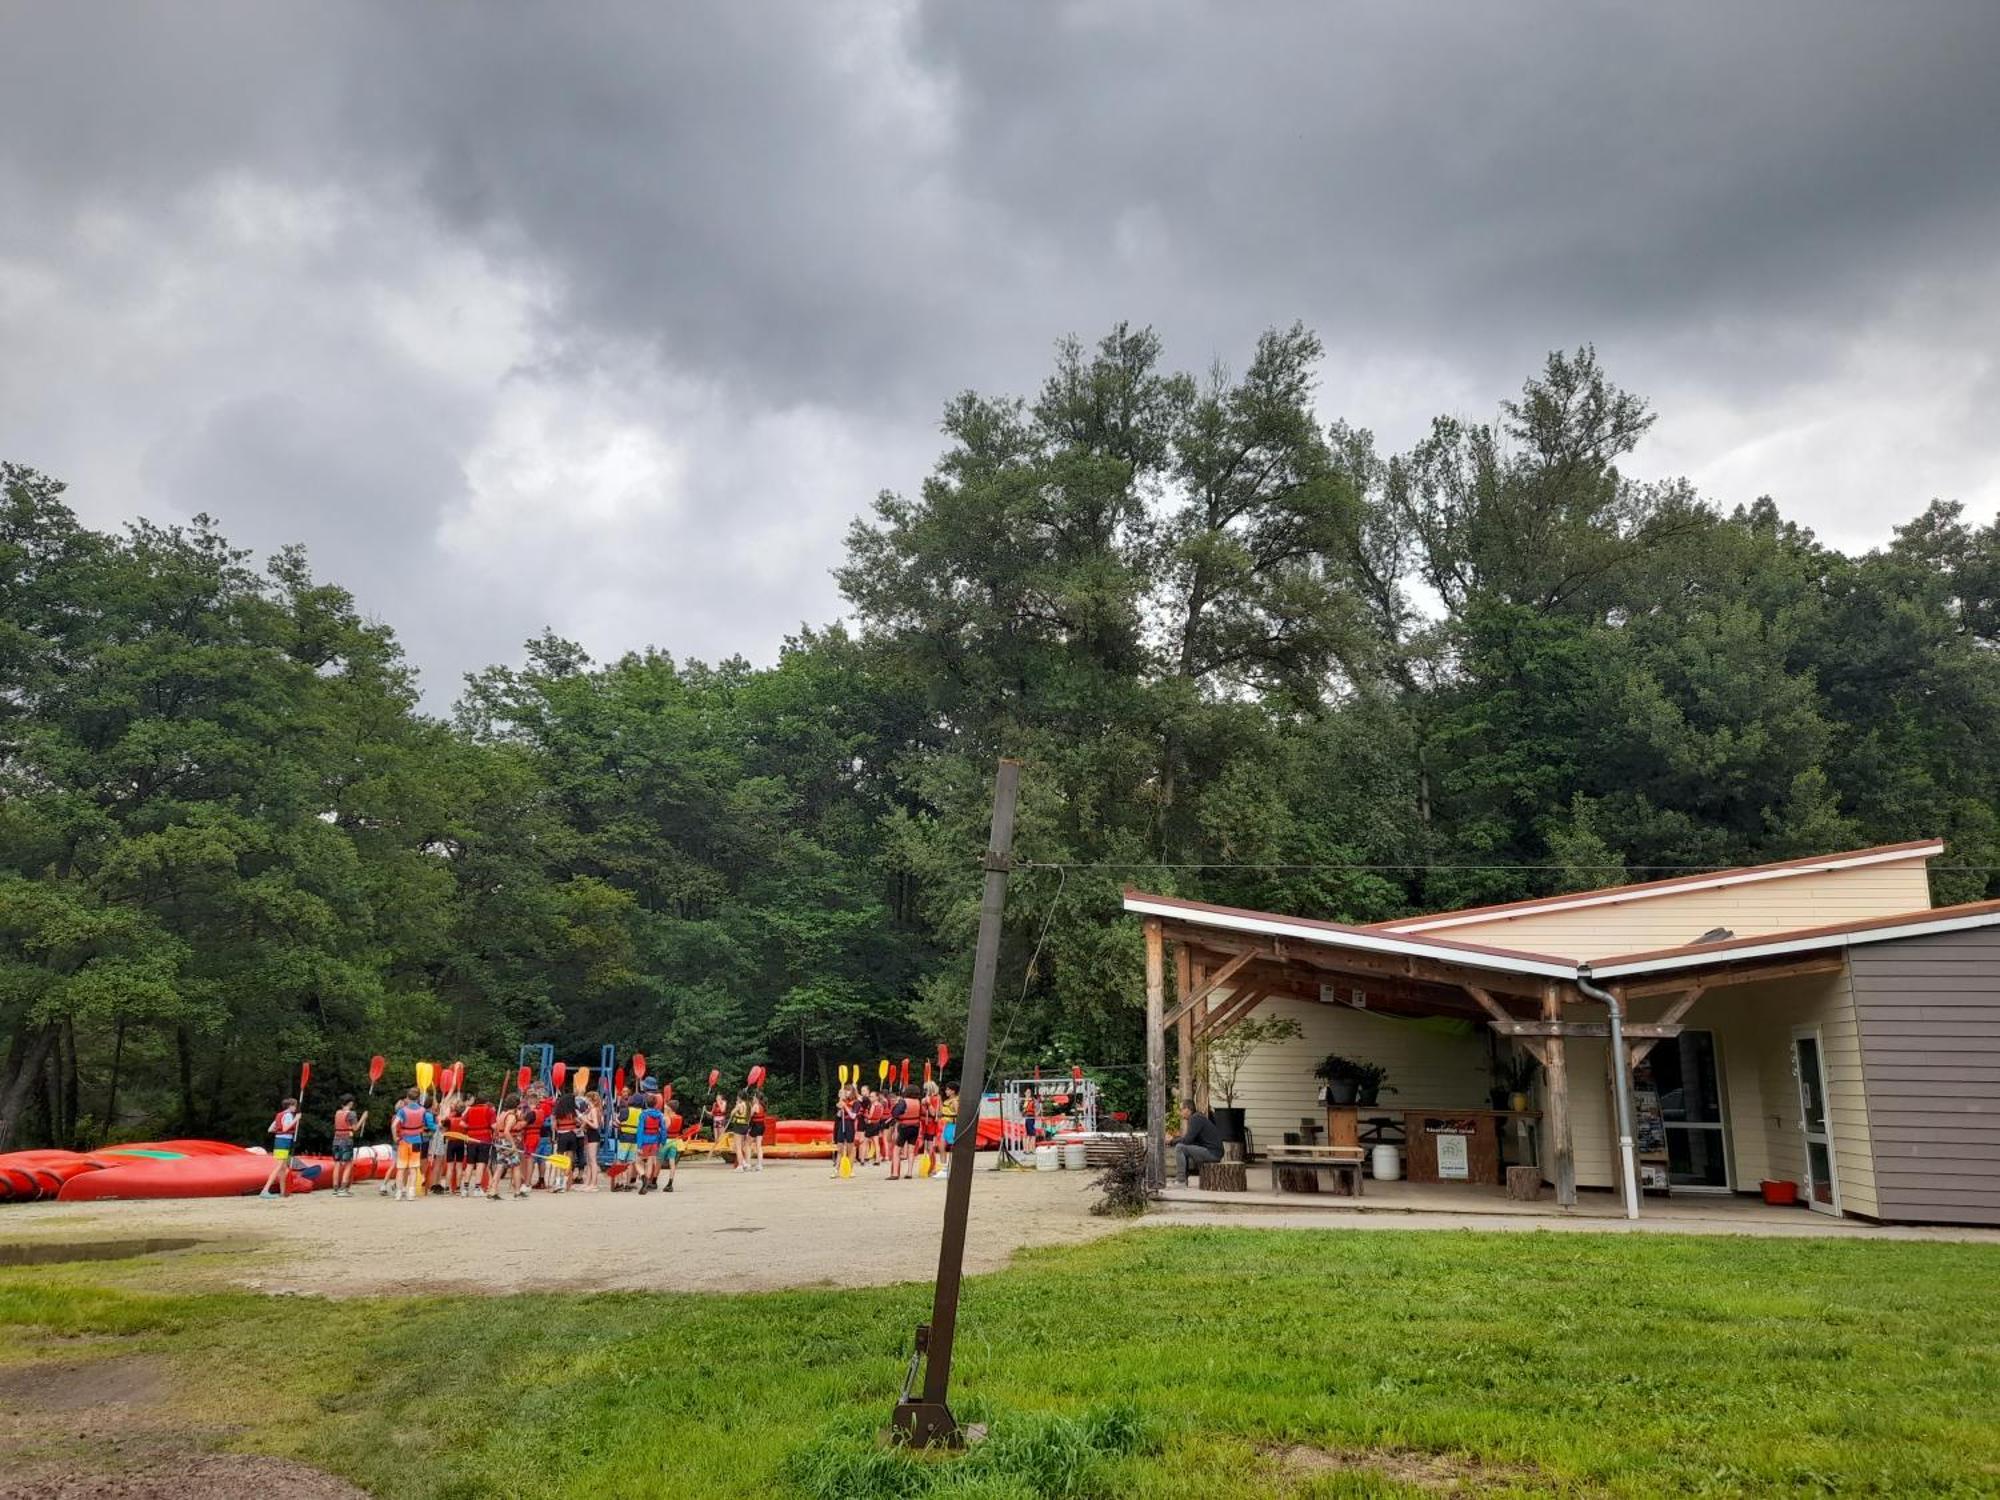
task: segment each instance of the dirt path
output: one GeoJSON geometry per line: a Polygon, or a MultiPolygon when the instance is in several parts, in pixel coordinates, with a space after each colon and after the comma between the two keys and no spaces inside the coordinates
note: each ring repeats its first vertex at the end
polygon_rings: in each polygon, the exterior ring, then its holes
{"type": "MultiPolygon", "coordinates": [[[[877,1168],[847,1182],[835,1181],[824,1163],[772,1162],[759,1174],[737,1174],[709,1162],[685,1167],[673,1195],[537,1194],[524,1201],[429,1200],[395,1204],[364,1184],[347,1200],[316,1192],[287,1202],[223,1199],[70,1205],[46,1204],[0,1208],[0,1248],[101,1239],[185,1238],[256,1247],[255,1258],[168,1255],[154,1261],[163,1277],[178,1283],[202,1280],[204,1263],[220,1281],[264,1291],[352,1296],[386,1292],[568,1290],[747,1291],[818,1285],[867,1285],[929,1278],[935,1268],[945,1189],[940,1181],[888,1182],[877,1168]],[[548,1253],[569,1225],[589,1236],[591,1266],[581,1274],[548,1253]]],[[[997,1269],[1022,1246],[1073,1242],[1126,1227],[1126,1221],[1094,1219],[1086,1210],[1095,1196],[1088,1174],[981,1170],[975,1185],[967,1270],[997,1269]]]]}

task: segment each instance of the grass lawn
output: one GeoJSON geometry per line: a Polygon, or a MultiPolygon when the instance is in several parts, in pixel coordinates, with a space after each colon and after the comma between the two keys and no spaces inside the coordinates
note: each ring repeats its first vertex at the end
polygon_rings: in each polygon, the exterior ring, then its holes
{"type": "Polygon", "coordinates": [[[1026,1253],[1011,1270],[968,1282],[959,1348],[959,1412],[991,1421],[994,1437],[967,1459],[920,1460],[872,1446],[899,1384],[912,1326],[929,1310],[925,1286],[720,1297],[636,1294],[354,1300],[157,1292],[159,1270],[110,1262],[0,1271],[0,1366],[149,1354],[185,1374],[166,1399],[192,1432],[226,1432],[231,1447],[303,1458],[387,1497],[664,1494],[696,1500],[733,1496],[1185,1496],[1498,1494],[2000,1494],[2000,1248],[1985,1245],[1642,1236],[1145,1229],[1078,1247],[1026,1253]]]}

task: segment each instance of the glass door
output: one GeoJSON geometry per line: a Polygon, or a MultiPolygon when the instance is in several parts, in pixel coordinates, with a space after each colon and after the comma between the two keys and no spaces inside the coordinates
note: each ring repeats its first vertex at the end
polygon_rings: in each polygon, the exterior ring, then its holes
{"type": "Polygon", "coordinates": [[[1726,1192],[1732,1188],[1720,1073],[1713,1032],[1691,1028],[1656,1044],[1648,1057],[1664,1138],[1668,1185],[1672,1190],[1726,1192]]]}
{"type": "Polygon", "coordinates": [[[1793,1031],[1793,1072],[1797,1082],[1805,1147],[1805,1191],[1808,1204],[1815,1211],[1840,1214],[1833,1142],[1830,1133],[1822,1045],[1817,1028],[1798,1028],[1793,1031]]]}

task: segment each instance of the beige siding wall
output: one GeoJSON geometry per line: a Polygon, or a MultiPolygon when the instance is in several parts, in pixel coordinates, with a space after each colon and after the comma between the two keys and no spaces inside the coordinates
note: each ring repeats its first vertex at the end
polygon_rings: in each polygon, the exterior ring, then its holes
{"type": "MultiPolygon", "coordinates": [[[[1816,1025],[1821,1032],[1836,1167],[1843,1210],[1874,1216],[1879,1213],[1856,1013],[1845,973],[1722,988],[1703,996],[1683,1024],[1714,1031],[1725,1098],[1735,1188],[1750,1192],[1766,1177],[1804,1181],[1804,1153],[1796,1089],[1791,1072],[1791,1028],[1816,1025]]],[[[1615,1146],[1606,1047],[1600,1040],[1573,1039],[1567,1043],[1571,1082],[1572,1130],[1579,1186],[1613,1187],[1615,1146]]],[[[1663,1001],[1636,1002],[1637,1020],[1658,1014],[1663,1001]]],[[[1600,1019],[1598,1008],[1571,1007],[1573,1019],[1600,1019]]]]}
{"type": "MultiPolygon", "coordinates": [[[[1258,1005],[1253,1016],[1290,1015],[1302,1024],[1304,1039],[1267,1047],[1249,1057],[1239,1078],[1236,1104],[1246,1109],[1248,1123],[1261,1150],[1280,1144],[1283,1131],[1297,1131],[1303,1117],[1322,1118],[1316,1095],[1320,1086],[1312,1071],[1331,1052],[1386,1066],[1395,1094],[1383,1094],[1384,1106],[1482,1106],[1491,1085],[1483,1027],[1466,1035],[1444,1034],[1425,1023],[1373,1015],[1345,1006],[1291,998],[1271,998],[1258,1005]]],[[[1211,1102],[1223,1103],[1219,1090],[1211,1102]]]]}
{"type": "Polygon", "coordinates": [[[1925,862],[1917,857],[1906,862],[1802,875],[1713,890],[1661,895],[1537,915],[1506,917],[1431,930],[1439,938],[1587,959],[1647,951],[1689,943],[1713,928],[1727,928],[1740,937],[1825,925],[1926,909],[1930,906],[1925,862]]]}

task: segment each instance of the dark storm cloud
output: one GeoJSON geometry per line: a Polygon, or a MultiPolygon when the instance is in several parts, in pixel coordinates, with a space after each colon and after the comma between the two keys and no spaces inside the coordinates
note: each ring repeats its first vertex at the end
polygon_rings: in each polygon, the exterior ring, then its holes
{"type": "Polygon", "coordinates": [[[1032,386],[1056,336],[1129,319],[1160,325],[1178,362],[1240,357],[1259,326],[1303,317],[1328,339],[1327,406],[1403,441],[1436,409],[1486,411],[1552,346],[1588,339],[1665,413],[1655,453],[1735,501],[1767,488],[1843,540],[1871,538],[1936,488],[1991,505],[2000,187],[2000,8],[1966,5],[1574,6],[1072,5],[11,6],[0,20],[0,452],[70,475],[91,518],[208,509],[258,546],[296,537],[411,643],[438,699],[545,619],[603,653],[653,640],[682,653],[769,652],[785,630],[838,608],[827,575],[845,521],[877,487],[914,484],[951,390],[1032,386]],[[1865,454],[1829,437],[1872,423],[1865,454]]]}

